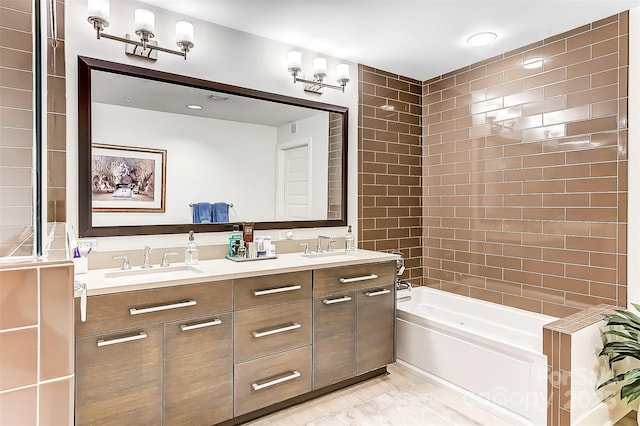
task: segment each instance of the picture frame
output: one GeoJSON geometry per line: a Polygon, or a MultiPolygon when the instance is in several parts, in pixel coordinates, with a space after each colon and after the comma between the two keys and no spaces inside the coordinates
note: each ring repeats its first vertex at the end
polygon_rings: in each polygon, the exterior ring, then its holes
{"type": "Polygon", "coordinates": [[[92,212],[165,212],[166,164],[166,150],[93,143],[91,150],[91,198],[92,212]]]}

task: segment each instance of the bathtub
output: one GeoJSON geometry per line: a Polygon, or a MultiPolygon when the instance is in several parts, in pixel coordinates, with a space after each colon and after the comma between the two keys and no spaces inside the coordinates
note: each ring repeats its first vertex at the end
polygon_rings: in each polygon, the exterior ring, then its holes
{"type": "Polygon", "coordinates": [[[514,423],[537,425],[546,425],[547,393],[547,358],[542,352],[542,327],[556,318],[466,297],[427,287],[418,287],[410,291],[399,291],[397,295],[397,357],[399,361],[454,389],[459,390],[473,402],[480,403],[498,415],[514,423]]]}

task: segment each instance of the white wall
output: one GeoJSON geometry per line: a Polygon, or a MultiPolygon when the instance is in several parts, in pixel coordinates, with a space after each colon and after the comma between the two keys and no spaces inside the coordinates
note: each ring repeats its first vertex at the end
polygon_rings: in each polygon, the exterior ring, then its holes
{"type": "Polygon", "coordinates": [[[92,103],[92,111],[98,116],[111,118],[107,120],[92,120],[92,136],[95,143],[141,147],[166,150],[166,204],[164,213],[93,213],[93,226],[155,225],[160,224],[192,223],[190,203],[205,201],[210,202],[226,202],[234,204],[229,211],[229,221],[275,221],[275,162],[277,129],[273,127],[168,113],[96,103],[92,103]],[[237,188],[251,188],[241,191],[237,188]]]}
{"type": "MultiPolygon", "coordinates": [[[[154,63],[138,58],[126,56],[124,44],[106,39],[97,40],[95,32],[86,19],[87,5],[86,0],[66,0],[65,5],[65,31],[67,94],[67,206],[68,223],[77,224],[78,216],[77,155],[77,55],[85,56],[169,72],[301,98],[349,107],[349,179],[348,222],[356,226],[357,222],[357,119],[358,89],[357,64],[351,63],[351,82],[347,85],[345,93],[327,88],[321,96],[304,92],[302,84],[293,84],[291,76],[287,73],[287,52],[296,47],[190,18],[185,18],[195,24],[196,44],[186,60],[174,55],[159,53],[158,61],[154,63]]],[[[100,238],[99,250],[106,250],[141,247],[147,244],[158,247],[165,246],[182,245],[185,239],[183,235],[168,235],[119,238],[100,238]]],[[[135,8],[144,4],[129,0],[111,0],[111,24],[108,28],[108,33],[121,36],[127,33],[133,33],[133,17],[135,8]]],[[[153,8],[156,16],[156,40],[161,46],[174,47],[174,22],[183,16],[158,8],[153,8]]],[[[226,243],[227,233],[211,233],[199,236],[199,243],[204,244],[226,243]]],[[[303,55],[303,70],[310,70],[312,59],[321,54],[300,49],[303,55]]],[[[316,228],[294,231],[294,238],[308,238],[317,236],[320,232],[316,228]]],[[[343,236],[346,229],[341,227],[322,230],[322,235],[343,236]]],[[[337,58],[327,57],[329,71],[342,61],[337,58]]]]}

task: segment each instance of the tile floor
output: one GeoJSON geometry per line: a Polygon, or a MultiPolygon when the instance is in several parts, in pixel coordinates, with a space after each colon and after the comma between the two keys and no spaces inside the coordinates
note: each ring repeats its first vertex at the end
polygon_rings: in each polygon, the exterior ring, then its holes
{"type": "Polygon", "coordinates": [[[509,423],[484,410],[456,393],[430,381],[399,363],[388,366],[389,375],[367,381],[259,419],[248,424],[252,426],[270,426],[275,425],[298,426],[345,426],[349,425],[366,426],[397,425],[414,426],[509,426],[509,423]]]}

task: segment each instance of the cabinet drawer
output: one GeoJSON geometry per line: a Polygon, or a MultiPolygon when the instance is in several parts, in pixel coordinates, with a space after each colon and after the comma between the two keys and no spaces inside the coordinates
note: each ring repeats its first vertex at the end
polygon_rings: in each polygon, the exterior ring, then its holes
{"type": "Polygon", "coordinates": [[[339,292],[386,285],[393,284],[394,281],[396,262],[386,262],[384,263],[377,263],[357,265],[314,270],[314,296],[324,295],[339,292]]]}
{"type": "Polygon", "coordinates": [[[235,280],[234,285],[234,306],[236,310],[265,305],[292,301],[311,298],[312,276],[311,271],[293,273],[279,274],[235,280]]]}
{"type": "Polygon", "coordinates": [[[234,415],[238,416],[305,393],[311,391],[311,347],[307,346],[285,352],[236,365],[234,369],[235,376],[234,385],[234,415]]]}
{"type": "Polygon", "coordinates": [[[83,323],[80,319],[79,299],[76,299],[76,307],[75,324],[76,336],[81,336],[102,333],[112,330],[132,328],[150,324],[176,320],[232,310],[232,281],[222,281],[209,283],[187,285],[96,296],[90,296],[87,301],[87,321],[83,323]]]}
{"type": "Polygon", "coordinates": [[[80,338],[76,340],[76,398],[75,425],[104,425],[161,424],[162,412],[162,325],[157,325],[119,333],[80,338]]]}
{"type": "Polygon", "coordinates": [[[395,301],[394,285],[379,287],[357,291],[358,348],[358,358],[357,365],[359,375],[394,362],[395,301]]]}
{"type": "Polygon", "coordinates": [[[219,315],[164,324],[164,425],[206,425],[215,424],[230,419],[233,414],[232,403],[233,379],[232,312],[219,315]]]}
{"type": "Polygon", "coordinates": [[[311,344],[311,300],[303,300],[284,304],[274,305],[238,311],[235,312],[234,336],[235,362],[240,363],[251,359],[294,348],[311,344]]]}
{"type": "Polygon", "coordinates": [[[349,378],[355,376],[357,371],[356,358],[357,348],[356,323],[356,305],[357,301],[355,292],[345,292],[323,297],[315,298],[313,302],[314,316],[313,347],[313,389],[318,389],[349,378]]]}

